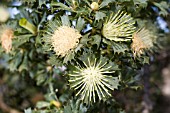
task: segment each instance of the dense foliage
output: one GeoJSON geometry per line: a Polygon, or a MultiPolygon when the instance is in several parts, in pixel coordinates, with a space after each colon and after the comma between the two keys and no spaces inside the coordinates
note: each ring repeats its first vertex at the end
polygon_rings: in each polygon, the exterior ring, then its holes
{"type": "MultiPolygon", "coordinates": [[[[160,16],[164,17],[168,16],[168,11],[169,5],[167,1],[161,0],[20,0],[16,1],[8,0],[9,1],[3,0],[0,5],[0,55],[1,63],[0,68],[3,76],[5,76],[6,81],[12,81],[11,88],[14,84],[22,98],[33,98],[38,91],[44,94],[38,93],[39,100],[34,99],[26,104],[27,110],[25,107],[21,108],[17,107],[21,110],[24,109],[25,113],[87,113],[85,112],[94,113],[100,112],[111,113],[125,113],[124,109],[118,101],[116,101],[114,97],[115,93],[123,92],[128,88],[136,90],[143,87],[140,81],[142,74],[142,67],[149,64],[153,57],[162,47],[161,42],[165,40],[163,31],[159,27],[157,21],[157,17],[160,16]],[[10,15],[7,9],[7,7],[17,11],[20,13],[10,15]],[[37,104],[34,106],[27,106],[29,103],[37,104]],[[23,90],[26,90],[25,94],[22,94],[23,90]]],[[[14,100],[13,98],[9,104],[13,101],[17,104],[21,103],[14,100]]],[[[18,94],[10,90],[11,95],[18,94]]]]}

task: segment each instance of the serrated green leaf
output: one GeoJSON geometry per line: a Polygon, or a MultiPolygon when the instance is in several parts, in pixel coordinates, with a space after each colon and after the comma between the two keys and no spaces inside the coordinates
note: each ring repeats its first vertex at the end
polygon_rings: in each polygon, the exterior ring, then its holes
{"type": "Polygon", "coordinates": [[[41,85],[46,79],[46,75],[44,71],[45,70],[41,70],[39,71],[38,71],[36,75],[37,85],[41,85]]]}
{"type": "Polygon", "coordinates": [[[87,42],[91,39],[89,38],[88,38],[90,34],[90,33],[84,35],[83,36],[80,40],[80,44],[87,45],[87,42]]]}
{"type": "Polygon", "coordinates": [[[50,103],[45,101],[38,101],[38,103],[36,105],[37,108],[42,109],[40,108],[45,108],[50,106],[50,103]]]}
{"type": "Polygon", "coordinates": [[[25,54],[22,62],[18,69],[18,71],[22,72],[20,71],[24,70],[27,70],[28,72],[28,58],[27,54],[25,54]]]}
{"type": "Polygon", "coordinates": [[[134,4],[134,5],[138,5],[144,8],[147,7],[148,3],[146,2],[149,0],[133,0],[134,4]]]}
{"type": "Polygon", "coordinates": [[[47,0],[39,0],[39,7],[40,7],[47,2],[45,1],[47,0]]]}
{"type": "Polygon", "coordinates": [[[119,83],[119,78],[117,77],[113,77],[108,79],[108,83],[110,84],[113,89],[118,89],[119,83]]]}
{"type": "Polygon", "coordinates": [[[67,64],[67,63],[73,59],[74,59],[75,55],[75,53],[71,51],[71,52],[67,54],[64,58],[63,63],[67,64]]]}
{"type": "Polygon", "coordinates": [[[99,9],[100,9],[108,5],[109,3],[114,2],[116,1],[114,0],[103,0],[99,7],[99,9]]]}
{"type": "Polygon", "coordinates": [[[67,105],[68,106],[64,106],[64,113],[73,113],[71,109],[71,106],[67,105]]]}
{"type": "Polygon", "coordinates": [[[143,62],[143,64],[149,64],[149,59],[150,61],[149,57],[146,57],[145,55],[143,62]]]}
{"type": "Polygon", "coordinates": [[[128,46],[126,44],[122,43],[120,43],[112,42],[112,47],[114,51],[114,55],[116,53],[121,54],[119,53],[123,53],[128,50],[129,50],[128,46]]]}
{"type": "Polygon", "coordinates": [[[30,37],[34,36],[31,34],[25,34],[27,35],[22,35],[16,36],[16,37],[13,41],[13,47],[16,48],[17,48],[21,45],[29,41],[30,37]]]}
{"type": "Polygon", "coordinates": [[[84,28],[85,24],[85,20],[83,18],[79,17],[77,21],[76,28],[80,33],[83,28],[84,28]]]}
{"type": "Polygon", "coordinates": [[[56,9],[64,10],[71,11],[73,10],[64,4],[60,2],[52,2],[51,5],[52,7],[57,6],[58,8],[56,9]]]}
{"type": "Polygon", "coordinates": [[[54,55],[49,58],[49,63],[53,66],[61,66],[62,65],[62,61],[54,55]]]}
{"type": "Polygon", "coordinates": [[[27,108],[29,109],[25,109],[24,112],[25,113],[32,113],[32,112],[31,108],[27,108]]]}
{"type": "Polygon", "coordinates": [[[10,71],[14,71],[17,70],[19,65],[21,64],[23,55],[19,52],[10,60],[9,61],[9,67],[10,71]]]}
{"type": "Polygon", "coordinates": [[[152,3],[160,9],[160,10],[159,14],[165,16],[167,16],[168,15],[168,11],[167,11],[169,8],[169,6],[167,2],[163,1],[159,3],[155,2],[152,3]]]}
{"type": "Polygon", "coordinates": [[[89,37],[93,39],[93,40],[92,44],[96,44],[97,46],[97,48],[99,48],[101,41],[101,36],[99,35],[96,35],[89,37]]]}
{"type": "Polygon", "coordinates": [[[77,15],[78,17],[82,15],[88,15],[93,11],[91,9],[84,7],[80,7],[79,9],[75,11],[77,13],[76,17],[77,15]]]}
{"type": "Polygon", "coordinates": [[[61,16],[62,25],[69,26],[71,26],[71,24],[68,16],[64,15],[65,16],[61,16]]]}
{"type": "Polygon", "coordinates": [[[106,18],[106,14],[102,12],[97,11],[95,15],[95,20],[98,21],[104,19],[105,16],[106,18]]]}

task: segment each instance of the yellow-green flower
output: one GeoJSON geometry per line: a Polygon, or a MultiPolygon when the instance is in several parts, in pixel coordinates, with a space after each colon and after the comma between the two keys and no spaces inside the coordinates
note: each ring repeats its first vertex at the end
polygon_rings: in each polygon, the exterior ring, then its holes
{"type": "Polygon", "coordinates": [[[99,100],[103,100],[107,98],[112,95],[111,94],[110,91],[113,91],[116,87],[117,89],[118,83],[119,81],[117,77],[113,77],[109,74],[112,74],[116,71],[112,70],[114,68],[110,65],[109,67],[107,62],[99,61],[98,62],[96,58],[93,60],[89,58],[88,58],[87,62],[84,62],[83,60],[84,67],[80,66],[81,65],[76,66],[76,70],[71,74],[69,74],[70,79],[69,80],[71,87],[72,88],[76,90],[77,90],[77,92],[76,96],[80,96],[82,101],[83,100],[86,103],[96,102],[96,97],[100,98],[99,99],[99,100]]]}
{"type": "Polygon", "coordinates": [[[134,26],[135,22],[131,16],[124,12],[119,11],[115,14],[112,13],[106,20],[103,26],[102,33],[104,37],[110,40],[117,41],[126,41],[131,40],[133,32],[134,33],[136,29],[134,26]]]}
{"type": "Polygon", "coordinates": [[[11,51],[12,47],[12,40],[14,37],[14,31],[12,29],[5,25],[1,25],[0,28],[0,40],[2,48],[4,48],[5,52],[8,53],[11,51]]]}
{"type": "Polygon", "coordinates": [[[148,30],[144,28],[143,28],[141,29],[140,29],[136,32],[133,34],[133,37],[131,47],[133,51],[133,53],[135,57],[138,56],[139,56],[144,53],[144,50],[152,48],[154,45],[154,38],[155,36],[148,30]]]}

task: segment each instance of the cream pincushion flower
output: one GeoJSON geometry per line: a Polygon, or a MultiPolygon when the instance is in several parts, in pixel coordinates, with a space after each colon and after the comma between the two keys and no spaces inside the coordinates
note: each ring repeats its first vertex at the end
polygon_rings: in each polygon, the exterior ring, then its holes
{"type": "MultiPolygon", "coordinates": [[[[75,24],[72,23],[72,21],[70,21],[69,16],[65,15],[64,15],[59,18],[53,19],[55,20],[50,20],[47,25],[43,35],[42,40],[44,50],[49,51],[55,53],[57,60],[61,59],[61,62],[66,63],[67,63],[73,59],[74,59],[76,53],[81,49],[82,45],[80,42],[79,43],[81,37],[83,37],[80,33],[83,28],[84,30],[85,22],[83,18],[81,18],[81,17],[76,20],[75,19],[75,24]]],[[[54,57],[52,53],[50,56],[50,57],[54,57]]]]}
{"type": "Polygon", "coordinates": [[[111,66],[106,65],[109,63],[101,61],[97,61],[96,57],[94,60],[88,58],[88,61],[82,63],[86,66],[84,67],[80,66],[76,66],[77,71],[76,69],[72,74],[69,74],[70,78],[69,80],[71,87],[78,91],[76,95],[77,96],[79,95],[84,102],[87,103],[96,102],[96,97],[100,98],[99,99],[99,100],[103,100],[110,96],[111,96],[110,91],[111,90],[113,90],[118,87],[119,81],[117,77],[113,77],[107,74],[111,74],[115,72],[115,71],[111,69],[114,68],[110,65],[111,66]]]}
{"type": "Polygon", "coordinates": [[[153,47],[154,43],[153,45],[154,41],[153,40],[155,36],[148,30],[144,28],[142,29],[141,29],[134,33],[133,36],[131,47],[133,51],[135,57],[136,55],[139,56],[142,54],[143,54],[144,50],[149,49],[152,47],[153,47]]]}
{"type": "Polygon", "coordinates": [[[12,47],[12,40],[14,36],[13,35],[13,30],[12,29],[5,26],[1,26],[0,29],[1,27],[0,39],[2,47],[3,48],[5,49],[6,53],[9,53],[11,51],[12,47]]]}
{"type": "Polygon", "coordinates": [[[51,40],[52,46],[56,54],[57,55],[61,55],[63,57],[70,51],[76,47],[77,47],[77,46],[79,42],[80,37],[81,39],[81,34],[78,32],[79,31],[75,29],[68,26],[60,26],[54,33],[51,38],[51,40]]]}

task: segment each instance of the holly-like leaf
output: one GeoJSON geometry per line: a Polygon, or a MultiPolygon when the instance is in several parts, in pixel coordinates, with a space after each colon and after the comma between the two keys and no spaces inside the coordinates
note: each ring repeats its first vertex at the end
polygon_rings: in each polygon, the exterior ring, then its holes
{"type": "Polygon", "coordinates": [[[65,15],[61,17],[62,25],[69,26],[71,26],[71,24],[68,16],[65,15]]]}
{"type": "Polygon", "coordinates": [[[99,48],[101,40],[101,36],[99,35],[93,35],[95,36],[91,36],[91,37],[93,40],[92,44],[96,44],[97,46],[97,48],[99,48]]]}
{"type": "Polygon", "coordinates": [[[87,112],[87,108],[84,106],[82,105],[84,104],[81,104],[80,100],[70,100],[68,103],[68,105],[64,106],[64,113],[86,113],[87,112]]]}
{"type": "Polygon", "coordinates": [[[118,89],[119,84],[119,80],[120,81],[118,77],[113,77],[108,79],[108,83],[110,84],[113,89],[118,89]]]}
{"type": "Polygon", "coordinates": [[[100,9],[108,5],[109,3],[114,2],[116,1],[114,0],[103,0],[99,7],[99,9],[100,9]]]}
{"type": "Polygon", "coordinates": [[[148,58],[150,57],[145,56],[143,62],[143,64],[149,64],[150,59],[148,58]]]}
{"type": "Polygon", "coordinates": [[[144,8],[147,7],[148,3],[146,2],[149,0],[133,0],[134,4],[134,5],[138,5],[144,8]]]}
{"type": "Polygon", "coordinates": [[[53,66],[61,66],[62,65],[62,61],[54,55],[52,55],[49,59],[49,63],[53,66]]]}
{"type": "Polygon", "coordinates": [[[167,2],[163,1],[159,3],[154,2],[153,4],[159,8],[160,10],[159,14],[165,16],[169,15],[168,14],[168,11],[167,11],[169,8],[169,6],[167,2]]]}
{"type": "Polygon", "coordinates": [[[37,108],[42,109],[40,108],[45,108],[50,106],[50,103],[45,101],[39,101],[36,105],[37,108]]]}
{"type": "Polygon", "coordinates": [[[58,7],[54,9],[64,10],[71,11],[73,10],[64,4],[60,2],[52,2],[51,5],[52,7],[56,6],[58,7]]]}
{"type": "Polygon", "coordinates": [[[25,113],[32,113],[32,112],[31,108],[27,108],[29,109],[25,109],[24,112],[25,113]]]}
{"type": "Polygon", "coordinates": [[[71,51],[71,52],[64,57],[63,63],[67,64],[67,63],[73,59],[74,59],[75,55],[75,53],[71,51]]]}
{"type": "Polygon", "coordinates": [[[18,48],[19,46],[29,41],[30,37],[34,36],[31,34],[25,34],[27,35],[23,35],[15,36],[17,37],[13,40],[13,44],[14,48],[18,48]]]}
{"type": "Polygon", "coordinates": [[[82,29],[83,29],[85,25],[85,20],[83,18],[79,17],[77,21],[76,27],[77,31],[78,29],[80,33],[82,29]]]}
{"type": "Polygon", "coordinates": [[[123,53],[128,50],[129,50],[128,46],[126,44],[122,43],[120,43],[112,42],[112,47],[114,51],[114,55],[116,53],[121,54],[119,53],[123,53]]]}
{"type": "Polygon", "coordinates": [[[23,70],[27,70],[28,72],[28,57],[26,53],[25,54],[23,60],[21,65],[20,65],[18,70],[21,72],[23,70]]]}
{"type": "Polygon", "coordinates": [[[105,16],[106,18],[106,14],[102,12],[97,11],[95,15],[95,20],[97,21],[102,20],[105,16]]]}
{"type": "Polygon", "coordinates": [[[68,106],[64,106],[64,113],[73,113],[71,109],[71,106],[67,105],[68,106]]]}
{"type": "Polygon", "coordinates": [[[35,0],[17,0],[23,3],[27,3],[32,4],[37,1],[35,0]]]}
{"type": "Polygon", "coordinates": [[[9,61],[9,67],[10,71],[13,71],[17,70],[19,65],[21,64],[23,55],[19,52],[15,54],[16,55],[12,57],[9,61]]]}
{"type": "Polygon", "coordinates": [[[47,2],[45,1],[47,0],[39,0],[39,7],[40,7],[47,2]]]}

